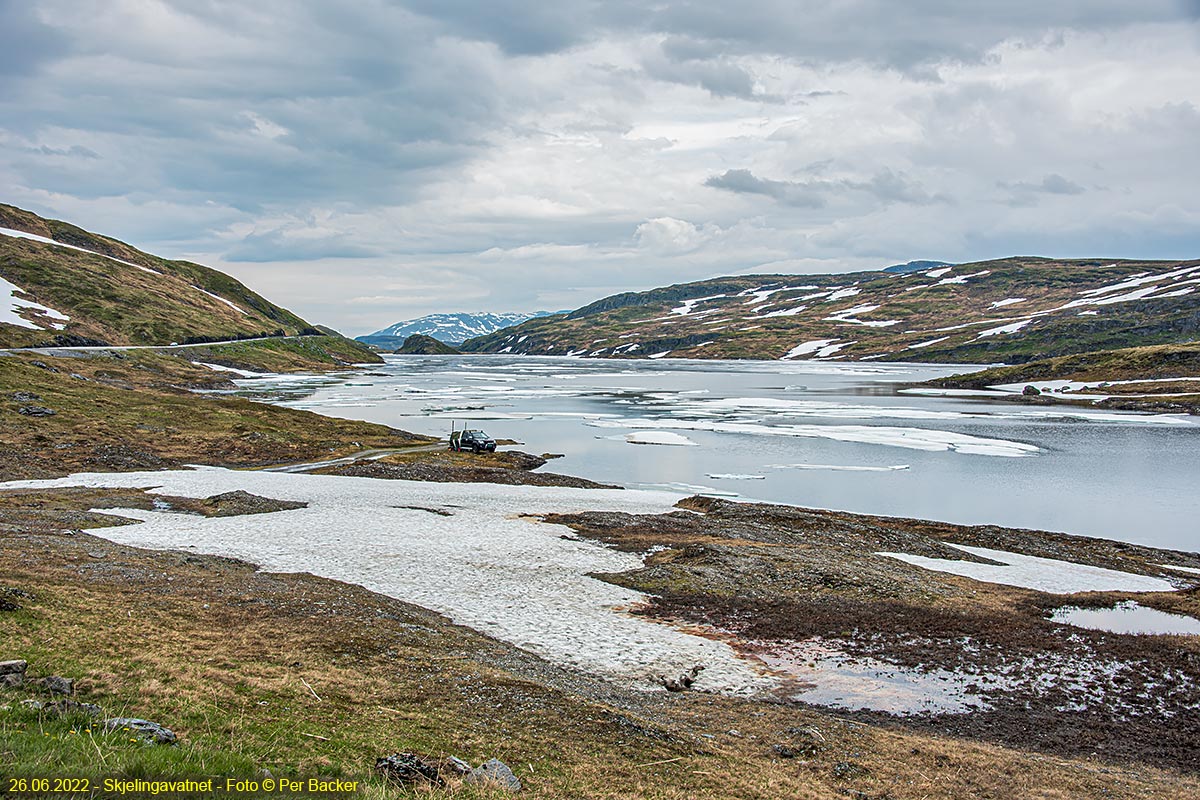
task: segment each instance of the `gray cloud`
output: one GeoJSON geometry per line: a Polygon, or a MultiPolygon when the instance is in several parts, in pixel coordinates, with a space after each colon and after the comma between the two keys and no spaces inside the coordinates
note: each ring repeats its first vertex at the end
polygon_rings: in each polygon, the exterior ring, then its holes
{"type": "Polygon", "coordinates": [[[849,270],[926,257],[957,261],[1022,252],[1193,256],[1200,215],[1193,193],[1200,167],[1182,158],[1200,135],[1196,8],[1170,0],[1065,0],[1056,4],[1019,0],[983,11],[949,0],[831,4],[806,0],[528,1],[371,0],[338,8],[320,0],[83,4],[74,0],[0,1],[0,198],[167,254],[212,263],[305,315],[354,332],[377,329],[401,316],[451,309],[463,298],[450,287],[472,286],[471,306],[517,310],[582,304],[611,289],[636,289],[735,272],[849,270]]]}
{"type": "Polygon", "coordinates": [[[548,3],[531,0],[504,0],[484,4],[468,0],[407,0],[405,6],[435,19],[457,35],[493,42],[512,54],[540,54],[572,47],[604,33],[629,32],[667,35],[672,59],[710,59],[721,55],[761,53],[816,62],[856,60],[908,70],[946,59],[976,60],[995,44],[1010,38],[1042,37],[1046,32],[1062,30],[1108,30],[1131,24],[1177,21],[1195,16],[1194,0],[1145,0],[1136,4],[1118,0],[1066,0],[1050,4],[1035,0],[1016,0],[987,8],[966,10],[958,0],[917,0],[901,4],[880,0],[863,0],[853,3],[830,3],[819,0],[678,0],[662,3],[623,1],[570,0],[548,3]]]}
{"type": "Polygon", "coordinates": [[[225,259],[232,263],[242,262],[263,263],[285,261],[301,262],[329,259],[359,259],[380,256],[379,250],[354,242],[349,236],[338,234],[312,235],[296,235],[287,229],[277,229],[263,233],[249,234],[225,252],[225,259]]]}
{"type": "Polygon", "coordinates": [[[926,204],[947,199],[943,196],[932,197],[921,185],[906,176],[884,168],[865,180],[843,179],[817,179],[802,181],[783,181],[760,178],[747,169],[731,169],[720,175],[710,176],[703,185],[736,193],[765,195],[790,206],[817,208],[825,206],[827,198],[846,195],[853,192],[862,192],[885,204],[894,203],[926,204]]]}
{"type": "Polygon", "coordinates": [[[67,53],[69,49],[67,41],[57,30],[38,19],[35,4],[14,0],[0,0],[0,79],[0,97],[6,92],[5,84],[14,77],[34,74],[46,64],[53,62],[67,53]]]}

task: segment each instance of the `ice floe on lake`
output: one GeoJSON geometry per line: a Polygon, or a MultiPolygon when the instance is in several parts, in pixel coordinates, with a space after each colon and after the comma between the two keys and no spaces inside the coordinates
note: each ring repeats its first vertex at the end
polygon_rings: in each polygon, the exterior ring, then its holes
{"type": "Polygon", "coordinates": [[[660,419],[630,419],[594,420],[586,424],[596,427],[645,429],[705,430],[723,433],[829,439],[839,441],[865,443],[928,451],[951,451],[967,454],[1016,457],[1036,455],[1041,450],[1032,444],[980,437],[947,431],[900,427],[855,425],[781,425],[771,426],[753,423],[725,422],[706,420],[660,419]]]}
{"type": "Polygon", "coordinates": [[[837,471],[873,472],[887,472],[902,471],[910,469],[910,465],[869,466],[865,465],[839,465],[817,464],[799,463],[795,464],[781,464],[767,465],[769,469],[785,469],[808,470],[837,471]]]}
{"type": "Polygon", "coordinates": [[[454,620],[564,665],[652,688],[660,676],[674,676],[700,663],[706,666],[696,688],[746,694],[772,684],[725,644],[623,612],[645,601],[643,594],[589,577],[589,573],[621,572],[641,567],[641,558],[590,542],[560,538],[564,528],[539,522],[528,515],[604,510],[641,514],[667,513],[683,495],[661,492],[419,482],[204,468],[196,470],[106,474],[79,474],[61,479],[0,484],[0,488],[153,487],[157,493],[201,498],[238,489],[277,499],[308,502],[307,508],[248,516],[213,518],[157,511],[104,509],[108,512],[142,520],[142,524],[96,529],[92,533],[125,545],[161,549],[182,549],[249,560],[267,571],[304,572],[361,585],[368,589],[444,613],[454,620]]]}
{"type": "Polygon", "coordinates": [[[633,444],[679,446],[697,446],[695,442],[680,434],[667,431],[645,431],[629,433],[621,437],[611,437],[633,444]]]}

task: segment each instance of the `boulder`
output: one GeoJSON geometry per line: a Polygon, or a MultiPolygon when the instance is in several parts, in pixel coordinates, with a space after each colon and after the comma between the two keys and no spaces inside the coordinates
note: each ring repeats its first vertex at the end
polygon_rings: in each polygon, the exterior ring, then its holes
{"type": "Polygon", "coordinates": [[[0,675],[19,674],[24,674],[27,669],[27,664],[26,660],[16,659],[14,660],[0,661],[0,675]]]}
{"type": "Polygon", "coordinates": [[[74,680],[57,676],[47,676],[39,680],[40,685],[48,692],[52,694],[71,695],[74,691],[74,680]]]}
{"type": "Polygon", "coordinates": [[[30,405],[18,407],[18,413],[26,416],[37,417],[45,417],[57,414],[54,410],[40,406],[30,405]]]}
{"type": "Polygon", "coordinates": [[[64,698],[56,701],[47,701],[29,700],[23,701],[23,705],[33,710],[40,711],[53,716],[59,717],[78,713],[93,717],[102,716],[103,712],[100,706],[89,703],[81,703],[69,698],[64,698]]]}
{"type": "Polygon", "coordinates": [[[1021,392],[1025,396],[1040,396],[1041,392],[1036,386],[1030,385],[1026,385],[1021,392]]]}
{"type": "Polygon", "coordinates": [[[143,719],[133,718],[110,718],[103,721],[103,727],[106,732],[126,731],[145,741],[158,744],[174,744],[178,738],[173,732],[157,723],[143,719]]]}
{"type": "Polygon", "coordinates": [[[470,764],[456,757],[451,756],[444,760],[443,765],[445,771],[461,777],[472,774],[474,771],[470,764]]]}
{"type": "Polygon", "coordinates": [[[522,788],[522,783],[508,766],[497,759],[493,758],[474,770],[465,778],[466,782],[505,789],[511,792],[519,792],[522,788]]]}
{"type": "Polygon", "coordinates": [[[691,688],[700,672],[706,668],[702,665],[696,665],[676,678],[670,679],[664,678],[659,680],[669,692],[681,692],[691,688]]]}
{"type": "Polygon", "coordinates": [[[30,599],[34,596],[28,592],[18,589],[10,587],[0,587],[0,611],[19,611],[22,607],[19,599],[30,599]]]}
{"type": "Polygon", "coordinates": [[[397,753],[392,755],[378,758],[374,768],[382,773],[387,780],[401,785],[417,783],[431,783],[438,786],[444,786],[444,782],[440,776],[437,766],[425,761],[413,753],[397,753]]]}
{"type": "Polygon", "coordinates": [[[21,391],[17,391],[10,395],[13,401],[25,403],[33,402],[37,402],[41,400],[41,397],[31,392],[21,391]]]}

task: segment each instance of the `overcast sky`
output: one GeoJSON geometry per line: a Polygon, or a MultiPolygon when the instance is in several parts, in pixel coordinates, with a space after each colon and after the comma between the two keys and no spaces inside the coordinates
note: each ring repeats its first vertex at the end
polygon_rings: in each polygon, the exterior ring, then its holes
{"type": "Polygon", "coordinates": [[[1015,0],[985,4],[946,0],[688,0],[365,0],[341,5],[318,0],[0,0],[0,200],[107,233],[163,256],[196,260],[224,270],[309,319],[355,335],[433,311],[569,309],[614,292],[747,272],[841,272],[923,258],[961,262],[1016,254],[1200,258],[1200,4],[1178,0],[1015,0]]]}

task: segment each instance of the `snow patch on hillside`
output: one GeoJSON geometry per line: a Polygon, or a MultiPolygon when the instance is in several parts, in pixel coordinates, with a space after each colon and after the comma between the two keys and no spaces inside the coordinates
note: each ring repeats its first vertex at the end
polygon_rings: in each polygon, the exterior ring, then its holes
{"type": "Polygon", "coordinates": [[[25,294],[24,290],[0,277],[0,323],[5,323],[33,330],[45,330],[45,324],[56,330],[62,330],[70,319],[67,315],[31,300],[18,298],[16,294],[25,294]],[[42,325],[23,318],[18,314],[31,311],[53,320],[42,325]]]}
{"type": "Polygon", "coordinates": [[[159,271],[77,246],[64,243],[49,238],[12,229],[0,228],[0,234],[16,238],[22,238],[94,255],[153,274],[162,275],[159,271]]]}

